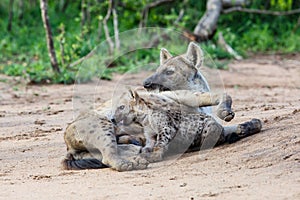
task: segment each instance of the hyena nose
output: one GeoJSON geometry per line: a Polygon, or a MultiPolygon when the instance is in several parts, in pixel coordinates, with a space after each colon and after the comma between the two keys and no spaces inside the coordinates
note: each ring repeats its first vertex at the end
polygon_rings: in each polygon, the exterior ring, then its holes
{"type": "Polygon", "coordinates": [[[152,84],[152,82],[151,81],[146,79],[143,83],[144,88],[150,88],[152,84]]]}
{"type": "Polygon", "coordinates": [[[110,121],[114,124],[116,124],[117,123],[115,119],[113,117],[110,121]]]}

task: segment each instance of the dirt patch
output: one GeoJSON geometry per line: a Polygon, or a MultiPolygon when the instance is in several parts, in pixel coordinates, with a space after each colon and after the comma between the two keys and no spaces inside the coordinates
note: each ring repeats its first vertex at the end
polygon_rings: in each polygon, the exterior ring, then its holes
{"type": "MultiPolygon", "coordinates": [[[[22,86],[22,81],[3,76],[0,77],[0,181],[0,197],[4,199],[63,199],[204,199],[300,199],[300,62],[293,57],[289,58],[269,56],[265,56],[256,59],[232,63],[228,71],[220,71],[226,90],[233,98],[234,102],[233,107],[236,113],[236,117],[230,124],[242,122],[255,117],[264,120],[263,132],[230,145],[224,145],[202,153],[196,152],[186,154],[176,161],[151,164],[147,170],[118,173],[109,169],[77,171],[65,171],[60,168],[60,162],[66,151],[63,139],[63,133],[67,125],[77,113],[73,109],[72,97],[77,98],[77,102],[84,104],[86,99],[101,102],[110,98],[116,84],[122,76],[117,74],[112,81],[101,81],[100,87],[95,96],[95,85],[99,85],[97,81],[92,83],[80,85],[80,94],[78,98],[73,86],[56,85],[42,86],[22,86]]],[[[153,72],[141,72],[137,74],[127,75],[124,81],[131,85],[141,85],[143,79],[153,72]]]]}

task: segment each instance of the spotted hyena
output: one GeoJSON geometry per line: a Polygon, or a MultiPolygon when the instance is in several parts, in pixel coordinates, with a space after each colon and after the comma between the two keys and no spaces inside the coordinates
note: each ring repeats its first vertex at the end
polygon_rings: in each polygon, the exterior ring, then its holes
{"type": "Polygon", "coordinates": [[[64,136],[65,142],[67,146],[67,153],[66,157],[63,161],[63,167],[66,169],[86,169],[110,167],[118,171],[126,171],[136,169],[145,169],[149,163],[139,155],[130,153],[130,151],[139,151],[139,146],[132,144],[127,145],[126,152],[129,154],[125,156],[120,156],[120,152],[118,147],[116,134],[117,128],[108,116],[110,112],[110,102],[108,102],[99,109],[84,113],[78,116],[79,117],[67,127],[64,136]]]}
{"type": "MultiPolygon", "coordinates": [[[[166,49],[162,49],[160,53],[160,65],[157,69],[155,73],[146,79],[143,84],[146,89],[150,91],[154,90],[165,91],[172,90],[170,91],[179,90],[188,90],[202,92],[210,92],[210,88],[207,81],[200,71],[203,66],[203,61],[204,59],[203,52],[199,46],[195,43],[191,42],[188,46],[186,53],[178,56],[172,56],[166,49]]],[[[221,119],[225,121],[231,121],[234,117],[234,112],[231,110],[232,100],[230,96],[226,94],[226,98],[223,99],[224,101],[220,103],[217,109],[217,116],[221,119]]],[[[231,126],[224,126],[224,130],[226,134],[230,134],[238,131],[239,125],[233,125],[231,126]]],[[[210,115],[212,114],[212,110],[210,106],[199,108],[199,112],[203,112],[210,115]]]]}
{"type": "MultiPolygon", "coordinates": [[[[85,169],[110,167],[119,171],[126,171],[134,169],[143,169],[147,167],[148,163],[140,154],[142,146],[144,146],[144,136],[140,137],[137,135],[127,135],[120,130],[120,127],[128,127],[127,131],[135,129],[140,130],[140,133],[143,133],[143,125],[132,120],[128,114],[128,118],[124,119],[122,125],[115,123],[111,116],[114,107],[111,101],[108,101],[96,110],[81,114],[80,116],[67,127],[65,132],[64,137],[68,152],[66,157],[63,161],[63,165],[65,169],[85,169]]],[[[153,103],[160,100],[164,100],[166,105],[171,104],[181,105],[190,110],[190,111],[195,110],[200,106],[207,105],[216,105],[223,101],[223,96],[213,95],[206,93],[187,91],[178,91],[170,92],[166,91],[157,94],[153,94],[146,92],[144,95],[148,96],[153,99],[153,103]],[[154,95],[155,99],[151,97],[154,95]]],[[[168,105],[163,108],[168,108],[168,105]]]]}
{"type": "MultiPolygon", "coordinates": [[[[122,122],[127,124],[136,123],[140,123],[143,127],[146,140],[146,144],[142,149],[142,155],[150,162],[154,162],[162,160],[165,153],[169,150],[169,146],[173,145],[173,151],[175,148],[177,152],[183,152],[188,149],[199,149],[203,144],[207,147],[212,147],[216,144],[221,144],[226,142],[233,135],[238,139],[257,133],[261,130],[261,120],[255,119],[238,125],[238,129],[233,133],[227,134],[224,130],[223,126],[218,123],[212,116],[203,112],[200,112],[196,109],[175,101],[171,101],[166,97],[159,94],[140,94],[136,91],[132,91],[130,90],[122,95],[118,103],[114,107],[112,114],[112,121],[118,123],[122,122]]],[[[191,91],[181,91],[180,95],[188,97],[191,91]]],[[[201,97],[201,92],[198,96],[201,97]]]]}
{"type": "MultiPolygon", "coordinates": [[[[97,109],[97,110],[87,113],[81,115],[67,127],[64,137],[68,152],[67,157],[63,160],[63,164],[66,169],[81,169],[110,167],[120,171],[135,169],[142,169],[147,167],[148,163],[144,158],[139,155],[140,151],[145,144],[143,125],[133,120],[133,123],[127,125],[121,124],[115,125],[111,118],[110,114],[112,111],[111,101],[108,101],[97,109]],[[141,133],[141,135],[136,135],[136,133],[141,133]]],[[[195,44],[191,43],[188,48],[186,54],[174,57],[165,49],[161,49],[160,60],[160,65],[155,74],[151,76],[144,81],[144,87],[150,90],[159,89],[161,94],[166,96],[174,100],[171,93],[165,93],[169,90],[175,91],[177,102],[192,107],[199,112],[210,117],[211,113],[210,105],[217,105],[217,116],[225,121],[229,121],[235,116],[230,107],[232,102],[230,96],[225,94],[220,97],[213,103],[214,95],[211,95],[207,82],[198,69],[202,66],[202,59],[203,57],[201,49],[195,44]],[[200,98],[193,96],[193,92],[205,93],[200,98]],[[184,95],[181,90],[190,90],[192,95],[184,95]],[[195,108],[201,106],[201,108],[195,108]]],[[[241,134],[244,126],[250,128],[249,132],[258,132],[261,127],[260,120],[254,122],[256,127],[248,126],[247,123],[239,125],[221,127],[227,142],[231,142],[251,134],[241,134]]],[[[214,133],[209,132],[208,135],[214,135],[214,133]]],[[[222,126],[218,124],[217,127],[222,126]]]]}

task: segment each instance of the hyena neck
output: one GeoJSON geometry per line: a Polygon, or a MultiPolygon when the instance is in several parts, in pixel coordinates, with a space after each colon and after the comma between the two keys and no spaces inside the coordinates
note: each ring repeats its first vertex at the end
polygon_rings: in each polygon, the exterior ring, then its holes
{"type": "Polygon", "coordinates": [[[136,102],[134,108],[133,107],[135,114],[135,121],[141,124],[143,124],[143,123],[147,116],[149,111],[149,105],[144,101],[145,100],[141,98],[141,99],[138,100],[138,102],[136,102]]]}
{"type": "Polygon", "coordinates": [[[209,92],[210,90],[208,83],[203,75],[198,71],[193,78],[193,79],[190,85],[189,84],[190,89],[201,92],[209,92]]]}
{"type": "MultiPolygon", "coordinates": [[[[198,71],[195,75],[192,82],[191,82],[190,86],[192,90],[202,92],[210,92],[210,88],[207,81],[203,75],[198,71]]],[[[212,107],[210,106],[206,106],[208,107],[204,107],[198,108],[199,112],[208,114],[209,115],[213,114],[212,113],[212,107]]]]}
{"type": "Polygon", "coordinates": [[[134,121],[142,125],[144,125],[146,120],[147,120],[148,115],[149,114],[145,113],[140,112],[139,114],[138,112],[134,121]]]}

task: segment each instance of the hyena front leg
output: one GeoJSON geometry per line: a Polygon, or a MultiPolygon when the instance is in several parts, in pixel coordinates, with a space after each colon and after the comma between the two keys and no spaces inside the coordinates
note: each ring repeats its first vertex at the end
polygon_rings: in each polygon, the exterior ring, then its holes
{"type": "MultiPolygon", "coordinates": [[[[100,117],[95,115],[93,120],[93,124],[88,125],[87,131],[86,139],[84,140],[85,146],[90,147],[86,150],[92,149],[96,149],[101,152],[102,156],[102,163],[118,171],[127,171],[135,169],[145,169],[149,163],[145,159],[138,156],[134,156],[129,158],[125,158],[120,156],[118,151],[118,147],[114,130],[113,124],[109,120],[104,117],[100,117]]],[[[88,123],[90,122],[85,122],[88,123]]]]}
{"type": "Polygon", "coordinates": [[[153,113],[151,117],[150,124],[153,124],[150,126],[145,127],[146,146],[142,149],[142,155],[150,162],[154,162],[161,161],[163,158],[164,153],[167,151],[171,140],[175,137],[176,133],[176,132],[175,128],[169,125],[170,121],[170,119],[166,116],[161,116],[160,114],[154,113],[153,113]]]}
{"type": "Polygon", "coordinates": [[[170,142],[174,137],[176,130],[175,130],[171,127],[166,127],[168,126],[164,127],[159,131],[157,135],[154,135],[155,138],[156,136],[156,141],[152,140],[148,143],[148,147],[147,144],[147,139],[146,141],[146,145],[142,150],[142,155],[150,162],[157,162],[162,160],[163,158],[163,156],[168,149],[170,142]]]}

